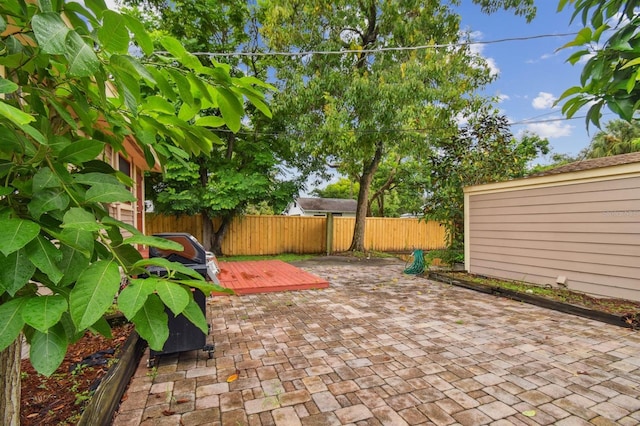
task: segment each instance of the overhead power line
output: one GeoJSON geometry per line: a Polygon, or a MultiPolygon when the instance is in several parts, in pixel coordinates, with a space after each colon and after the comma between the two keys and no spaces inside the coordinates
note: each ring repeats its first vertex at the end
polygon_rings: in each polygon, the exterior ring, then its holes
{"type": "MultiPolygon", "coordinates": [[[[331,131],[323,132],[326,134],[343,134],[347,133],[368,134],[395,133],[418,133],[432,131],[432,128],[388,128],[386,129],[365,130],[355,129],[348,129],[336,131],[331,131]]],[[[249,135],[268,136],[275,137],[287,134],[293,135],[301,137],[313,133],[308,131],[287,131],[269,132],[246,130],[240,130],[235,134],[249,135]]],[[[520,125],[537,124],[553,122],[577,120],[586,118],[588,116],[584,115],[582,116],[576,116],[569,118],[557,118],[541,120],[534,120],[528,119],[506,123],[509,125],[520,125]]],[[[228,129],[218,129],[215,131],[226,133],[232,133],[232,131],[228,129]]],[[[602,115],[611,115],[609,112],[602,115]]]]}
{"type": "MultiPolygon", "coordinates": [[[[276,51],[268,52],[192,52],[192,54],[198,56],[221,57],[251,57],[282,56],[291,57],[313,55],[339,55],[351,53],[378,53],[398,51],[412,51],[429,49],[450,48],[477,45],[487,45],[507,42],[535,40],[536,39],[575,36],[578,32],[570,33],[544,34],[529,36],[504,38],[500,39],[484,41],[472,41],[456,43],[422,45],[416,46],[394,47],[384,47],[373,49],[350,49],[334,51],[332,50],[318,50],[294,52],[280,52],[276,51]]],[[[166,52],[157,52],[160,53],[168,53],[166,52]]]]}

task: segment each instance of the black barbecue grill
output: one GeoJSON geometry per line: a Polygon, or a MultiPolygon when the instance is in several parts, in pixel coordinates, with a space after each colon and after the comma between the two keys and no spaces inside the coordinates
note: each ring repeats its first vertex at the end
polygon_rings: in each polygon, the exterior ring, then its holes
{"type": "MultiPolygon", "coordinates": [[[[161,257],[171,261],[178,262],[198,272],[206,279],[219,284],[217,276],[219,270],[215,256],[211,253],[206,251],[199,241],[190,234],[186,233],[162,233],[153,235],[177,242],[184,247],[183,251],[166,250],[150,247],[149,252],[149,257],[161,257]]],[[[158,355],[170,354],[199,349],[207,352],[210,359],[214,350],[214,345],[206,343],[206,335],[182,314],[175,316],[170,309],[164,308],[168,316],[169,336],[161,351],[150,350],[150,356],[147,363],[148,367],[154,366],[158,355]]],[[[206,296],[200,289],[192,288],[194,299],[206,317],[206,296]]],[[[166,270],[161,267],[152,266],[148,268],[149,274],[160,276],[166,275],[166,270]]]]}

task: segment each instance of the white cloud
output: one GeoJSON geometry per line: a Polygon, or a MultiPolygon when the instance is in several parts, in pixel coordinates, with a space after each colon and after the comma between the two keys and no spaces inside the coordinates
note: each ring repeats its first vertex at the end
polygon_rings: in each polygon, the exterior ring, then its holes
{"type": "Polygon", "coordinates": [[[509,96],[505,94],[499,94],[498,97],[498,102],[500,103],[511,99],[510,96],[509,96]]]}
{"type": "MultiPolygon", "coordinates": [[[[497,64],[494,58],[486,57],[482,54],[486,45],[480,44],[471,44],[469,47],[472,54],[482,57],[486,63],[486,64],[489,69],[492,76],[498,75],[500,73],[500,69],[497,64]]],[[[483,33],[479,31],[474,31],[469,34],[471,40],[480,41],[483,37],[483,33]]]]}
{"type": "Polygon", "coordinates": [[[543,92],[539,92],[538,96],[532,100],[532,106],[536,109],[551,109],[556,99],[551,93],[543,92]]]}
{"type": "Polygon", "coordinates": [[[485,60],[492,76],[498,75],[500,72],[500,70],[494,58],[492,58],[484,57],[485,60]]]}
{"type": "Polygon", "coordinates": [[[558,55],[559,53],[560,52],[556,52],[552,53],[548,53],[542,54],[539,58],[526,60],[525,63],[530,64],[532,64],[552,58],[558,55]]]}
{"type": "Polygon", "coordinates": [[[569,136],[573,133],[574,126],[567,124],[560,119],[557,121],[553,121],[534,123],[529,124],[525,127],[527,131],[534,133],[538,135],[543,138],[549,138],[549,139],[569,136]]]}

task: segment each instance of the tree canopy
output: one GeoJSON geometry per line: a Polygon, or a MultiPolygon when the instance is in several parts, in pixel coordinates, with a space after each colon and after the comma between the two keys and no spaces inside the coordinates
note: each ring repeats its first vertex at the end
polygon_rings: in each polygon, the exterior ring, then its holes
{"type": "MultiPolygon", "coordinates": [[[[206,247],[218,255],[222,254],[222,242],[233,217],[247,212],[249,208],[262,202],[267,203],[272,211],[282,211],[298,190],[303,178],[287,172],[287,167],[293,156],[288,144],[264,130],[272,116],[265,104],[249,105],[240,132],[233,134],[223,128],[216,132],[220,136],[221,144],[215,145],[207,155],[193,156],[187,160],[179,159],[170,160],[164,173],[152,175],[147,184],[147,196],[153,201],[155,213],[179,215],[203,215],[203,235],[199,236],[206,247]],[[212,225],[215,218],[217,226],[212,225]]],[[[156,38],[168,35],[184,40],[186,48],[199,54],[198,59],[206,65],[212,59],[203,52],[231,52],[250,48],[256,44],[257,33],[253,30],[254,9],[241,1],[190,0],[174,3],[152,0],[124,0],[125,4],[146,6],[141,9],[131,9],[138,15],[156,38]]],[[[230,73],[236,77],[265,74],[264,66],[253,58],[243,64],[238,58],[226,57],[222,59],[231,66],[230,73]]],[[[211,115],[220,115],[216,110],[211,115]]]]}
{"type": "MultiPolygon", "coordinates": [[[[268,47],[272,50],[310,53],[281,59],[273,62],[280,91],[274,98],[274,114],[286,116],[285,135],[296,148],[324,161],[324,165],[335,165],[340,173],[357,179],[360,183],[356,224],[351,250],[363,250],[364,226],[371,183],[381,161],[394,153],[401,157],[428,151],[427,136],[453,135],[457,132],[456,115],[478,109],[482,102],[474,93],[494,78],[482,58],[473,54],[467,46],[439,47],[434,45],[454,45],[466,39],[459,26],[459,17],[447,3],[411,0],[389,2],[379,1],[361,2],[345,0],[331,2],[275,0],[261,3],[261,32],[268,47]],[[317,51],[343,52],[339,54],[312,54],[317,51]],[[407,49],[408,46],[434,46],[421,49],[407,49]]],[[[488,13],[503,7],[531,17],[535,10],[531,1],[475,0],[488,13]]]]}
{"type": "Polygon", "coordinates": [[[640,124],[636,119],[629,122],[622,120],[611,120],[605,125],[605,129],[600,131],[595,134],[590,144],[586,149],[584,155],[587,158],[595,158],[623,154],[640,151],[640,124]]]}
{"type": "Polygon", "coordinates": [[[424,210],[425,216],[430,219],[441,221],[447,230],[452,250],[462,253],[464,241],[464,202],[463,187],[467,186],[508,180],[525,176],[528,171],[528,163],[539,155],[549,153],[548,141],[535,135],[525,134],[519,139],[514,138],[509,128],[508,118],[486,109],[480,111],[479,115],[461,128],[458,134],[451,138],[433,140],[438,152],[429,159],[430,182],[424,210]]]}
{"type": "Polygon", "coordinates": [[[562,10],[569,5],[573,5],[575,10],[572,19],[580,18],[584,27],[572,41],[566,44],[564,48],[578,48],[579,50],[569,56],[568,61],[574,65],[586,60],[581,76],[579,85],[567,89],[558,100],[564,100],[563,113],[570,118],[583,107],[588,106],[586,121],[600,127],[602,110],[605,106],[622,118],[628,121],[635,117],[640,105],[640,32],[636,31],[640,24],[640,15],[637,10],[637,2],[625,0],[560,0],[558,9],[562,10]]]}
{"type": "Polygon", "coordinates": [[[181,249],[172,242],[142,235],[136,228],[110,217],[105,203],[134,201],[128,178],[97,158],[106,147],[125,156],[123,140],[128,137],[144,153],[149,166],[173,156],[185,159],[190,155],[207,153],[222,140],[211,130],[224,127],[238,132],[244,113],[243,103],[246,98],[264,109],[263,82],[252,77],[232,77],[230,66],[214,63],[206,67],[174,38],[166,35],[158,40],[165,52],[154,53],[153,42],[138,19],[108,9],[102,0],[85,0],[85,6],[77,2],[7,0],[0,3],[1,56],[0,103],[0,257],[0,349],[4,352],[23,331],[31,346],[30,359],[37,371],[50,375],[62,361],[69,342],[88,329],[108,334],[109,328],[102,315],[115,302],[153,350],[161,350],[168,335],[166,305],[175,314],[182,313],[205,332],[208,327],[188,288],[193,287],[207,291],[223,289],[205,282],[200,275],[181,265],[158,259],[143,259],[135,248],[135,244],[181,249]],[[136,279],[150,264],[166,268],[167,278],[136,279]],[[120,292],[123,279],[130,283],[120,292]],[[130,54],[133,45],[138,54],[130,54]]]}

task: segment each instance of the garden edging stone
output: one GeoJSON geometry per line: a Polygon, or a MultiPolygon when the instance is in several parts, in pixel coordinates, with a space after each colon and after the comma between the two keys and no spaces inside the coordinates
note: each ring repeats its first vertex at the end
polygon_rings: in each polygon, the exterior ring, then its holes
{"type": "Polygon", "coordinates": [[[115,413],[137,367],[139,362],[142,357],[147,345],[146,341],[140,338],[137,332],[134,330],[129,337],[123,346],[118,361],[108,372],[102,380],[99,386],[81,416],[78,426],[107,426],[112,424],[115,413]]]}
{"type": "Polygon", "coordinates": [[[599,321],[609,324],[633,329],[637,327],[634,321],[629,321],[628,315],[617,315],[590,309],[575,305],[551,300],[543,297],[519,292],[495,286],[481,284],[458,278],[454,278],[436,271],[429,271],[428,278],[437,281],[485,293],[503,297],[518,301],[527,303],[542,307],[599,321]]]}

